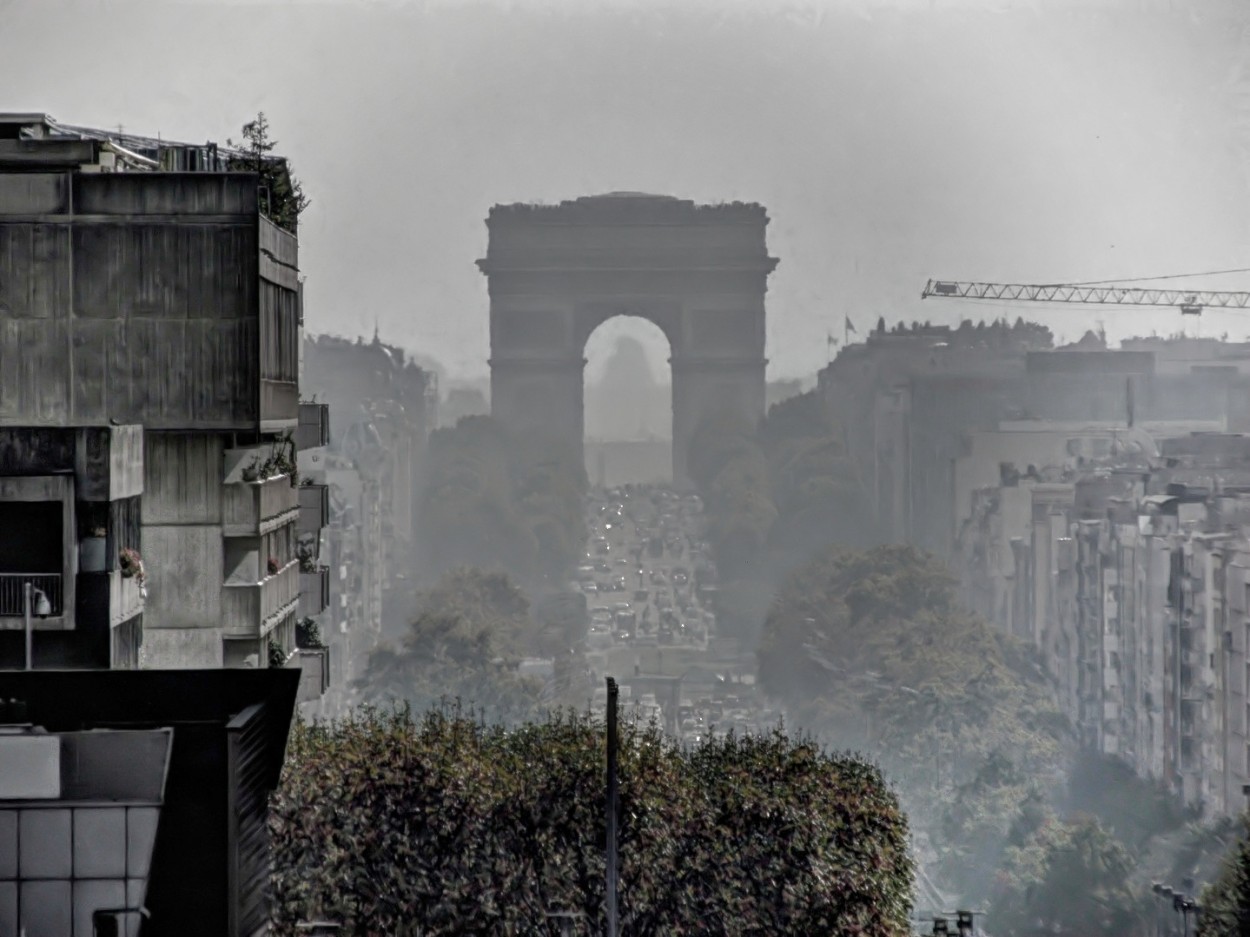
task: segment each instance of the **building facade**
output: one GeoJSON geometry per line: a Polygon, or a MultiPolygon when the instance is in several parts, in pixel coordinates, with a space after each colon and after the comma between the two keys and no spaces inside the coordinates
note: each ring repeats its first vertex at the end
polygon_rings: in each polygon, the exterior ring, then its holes
{"type": "Polygon", "coordinates": [[[0,433],[9,440],[0,470],[1,509],[39,523],[4,527],[5,550],[21,554],[29,543],[61,579],[59,612],[34,623],[36,664],[41,666],[258,667],[294,661],[301,576],[297,545],[300,524],[325,523],[325,512],[298,482],[300,292],[297,237],[265,217],[256,173],[233,171],[230,153],[211,146],[191,146],[67,127],[42,114],[0,115],[0,433]],[[61,536],[30,532],[50,529],[58,502],[61,536]],[[112,639],[90,638],[106,616],[112,639]]]}
{"type": "Polygon", "coordinates": [[[1243,784],[1250,783],[1250,712],[1247,708],[1250,618],[1250,438],[1235,434],[1199,433],[1151,438],[1140,429],[1133,442],[1082,464],[1051,463],[1024,475],[1007,463],[998,484],[976,490],[954,554],[967,601],[976,610],[1038,648],[1082,745],[1123,760],[1142,777],[1154,779],[1205,816],[1235,816],[1244,806],[1243,784]]]}

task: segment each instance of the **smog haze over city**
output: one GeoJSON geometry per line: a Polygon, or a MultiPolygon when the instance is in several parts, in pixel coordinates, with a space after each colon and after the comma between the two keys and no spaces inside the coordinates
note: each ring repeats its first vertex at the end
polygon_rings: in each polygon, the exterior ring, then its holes
{"type": "Polygon", "coordinates": [[[1250,2],[1223,0],[0,0],[0,935],[717,934],[1177,937],[1246,934],[1250,898],[1250,2]]]}
{"type": "MultiPolygon", "coordinates": [[[[844,315],[863,329],[881,315],[948,323],[978,312],[920,304],[919,290],[930,277],[1048,284],[1237,268],[1250,243],[1244,206],[1249,186],[1245,6],[1233,0],[887,0],[722,2],[643,0],[496,2],[281,2],[8,0],[0,13],[6,99],[74,123],[91,123],[99,113],[138,133],[190,141],[236,135],[241,116],[265,110],[281,145],[316,196],[304,222],[300,249],[319,271],[307,284],[309,327],[348,335],[371,334],[376,317],[385,338],[427,353],[455,374],[486,376],[485,282],[471,264],[485,246],[484,212],[494,203],[559,200],[614,190],[656,192],[704,202],[755,200],[769,208],[769,247],[782,261],[769,285],[769,376],[801,378],[824,364],[828,331],[841,338],[844,315]],[[48,37],[67,66],[49,71],[46,46],[28,37],[48,37]]],[[[1105,317],[1115,337],[1174,329],[1166,312],[1131,310],[1105,317]]],[[[1059,308],[1046,320],[1072,340],[1090,324],[1088,310],[1059,308]]],[[[1202,324],[1215,334],[1241,329],[1236,317],[1217,315],[1202,324]]],[[[652,359],[662,367],[668,349],[650,333],[652,359]]],[[[1245,276],[1213,280],[1214,288],[1246,288],[1245,276]]]]}

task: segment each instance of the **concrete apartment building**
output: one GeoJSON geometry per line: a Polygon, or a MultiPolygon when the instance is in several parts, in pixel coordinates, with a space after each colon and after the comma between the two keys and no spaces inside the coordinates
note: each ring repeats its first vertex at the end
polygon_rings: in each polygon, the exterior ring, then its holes
{"type": "MultiPolygon", "coordinates": [[[[1054,349],[1049,331],[1024,322],[973,325],[969,321],[956,328],[915,324],[886,329],[883,323],[860,344],[848,346],[818,376],[818,390],[845,427],[847,447],[875,505],[879,536],[886,540],[912,543],[944,557],[951,554],[971,489],[956,475],[976,433],[996,433],[1005,423],[1017,423],[1023,443],[1028,425],[1045,434],[1049,424],[1096,424],[1112,428],[1145,422],[1183,424],[1192,429],[1242,430],[1250,427],[1250,352],[1246,344],[1192,339],[1134,339],[1113,350],[1092,333],[1075,345],[1054,349]]],[[[1031,461],[1018,451],[1012,459],[1023,472],[1031,461]]]]}
{"type": "Polygon", "coordinates": [[[1141,776],[1158,780],[1206,816],[1236,815],[1244,806],[1243,784],[1250,783],[1250,712],[1247,695],[1250,673],[1250,437],[1227,433],[1151,434],[1143,427],[1094,458],[1051,462],[1025,476],[1008,463],[998,484],[975,491],[954,559],[970,605],[1039,649],[1084,746],[1121,758],[1141,776]]]}
{"type": "Polygon", "coordinates": [[[324,486],[297,484],[299,447],[321,441],[301,430],[298,372],[301,310],[297,239],[265,217],[256,173],[237,171],[236,156],[211,144],[193,146],[61,125],[44,114],[2,114],[0,129],[0,667],[21,667],[24,602],[17,584],[31,578],[51,602],[34,624],[34,667],[212,668],[298,663],[325,670],[325,652],[297,648],[296,624],[301,610],[301,568],[314,570],[328,506],[324,486]],[[311,536],[300,559],[300,530],[311,536]]]}

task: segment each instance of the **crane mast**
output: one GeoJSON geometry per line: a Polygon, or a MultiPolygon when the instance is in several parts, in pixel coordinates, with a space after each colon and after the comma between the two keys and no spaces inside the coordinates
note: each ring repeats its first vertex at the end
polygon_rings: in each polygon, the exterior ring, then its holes
{"type": "Polygon", "coordinates": [[[1153,288],[1133,288],[1111,285],[1056,284],[1052,285],[1006,284],[968,281],[954,281],[929,279],[921,295],[922,299],[932,297],[1016,301],[1177,307],[1185,315],[1199,315],[1204,308],[1247,308],[1250,304],[1250,292],[1177,290],[1153,288]]]}

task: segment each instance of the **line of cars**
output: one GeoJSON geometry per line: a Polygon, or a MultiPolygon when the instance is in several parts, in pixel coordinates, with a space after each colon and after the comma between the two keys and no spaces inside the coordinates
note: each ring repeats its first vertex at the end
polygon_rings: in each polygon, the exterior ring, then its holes
{"type": "Polygon", "coordinates": [[[714,625],[714,615],[701,604],[694,584],[698,573],[686,564],[698,559],[706,570],[711,564],[701,559],[702,501],[695,495],[680,496],[665,489],[640,486],[592,494],[587,506],[587,519],[591,534],[585,559],[577,574],[577,588],[585,595],[590,611],[588,646],[595,650],[621,644],[640,646],[696,644],[706,641],[714,625]]]}

